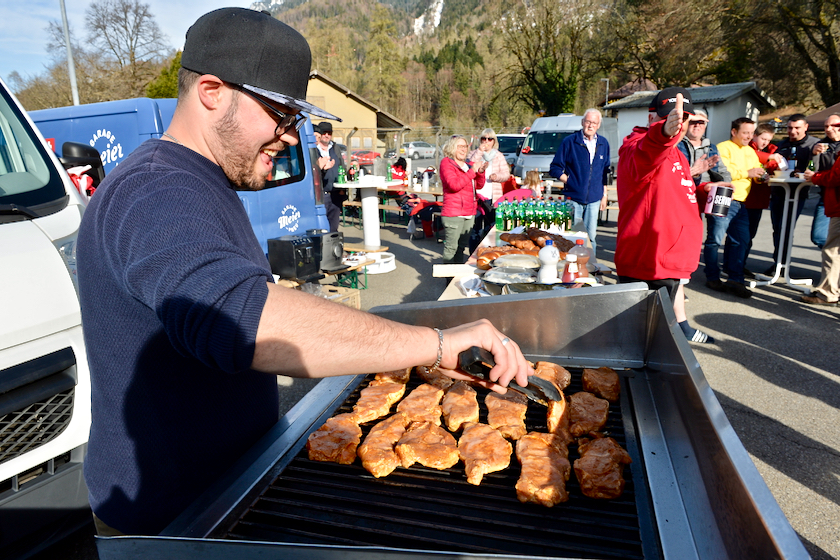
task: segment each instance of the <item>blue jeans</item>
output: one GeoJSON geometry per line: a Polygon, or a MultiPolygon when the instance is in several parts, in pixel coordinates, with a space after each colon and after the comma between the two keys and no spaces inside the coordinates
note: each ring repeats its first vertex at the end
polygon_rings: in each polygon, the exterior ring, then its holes
{"type": "Polygon", "coordinates": [[[740,202],[733,200],[726,217],[706,216],[707,226],[707,235],[703,249],[705,266],[704,271],[708,281],[720,280],[719,250],[724,241],[724,237],[728,235],[729,250],[725,256],[725,265],[729,272],[729,280],[740,283],[744,283],[744,264],[746,252],[750,242],[748,210],[740,202]]]}
{"type": "Polygon", "coordinates": [[[814,217],[811,230],[811,240],[818,248],[822,249],[826,242],[830,218],[825,215],[824,206],[824,197],[822,192],[814,212],[814,217]]]}
{"type": "Polygon", "coordinates": [[[590,241],[592,252],[598,259],[596,253],[597,245],[596,240],[598,213],[599,215],[601,200],[587,204],[582,204],[572,200],[568,200],[571,204],[574,210],[573,227],[582,221],[590,241]]]}

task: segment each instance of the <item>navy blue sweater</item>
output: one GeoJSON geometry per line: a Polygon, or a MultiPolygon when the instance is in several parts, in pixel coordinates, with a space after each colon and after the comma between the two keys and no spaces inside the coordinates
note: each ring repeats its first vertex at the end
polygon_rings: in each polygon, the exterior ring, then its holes
{"type": "Polygon", "coordinates": [[[250,370],[259,320],[272,276],[265,257],[237,195],[218,166],[185,147],[158,140],[148,140],[134,152],[105,179],[87,209],[81,225],[77,251],[82,319],[92,380],[92,425],[84,471],[93,512],[107,524],[129,534],[158,534],[278,420],[277,377],[250,370]]]}
{"type": "Polygon", "coordinates": [[[562,193],[568,198],[580,204],[588,204],[602,200],[610,166],[610,150],[608,142],[602,135],[596,135],[596,152],[590,165],[590,153],[584,142],[584,137],[582,131],[578,131],[573,134],[564,138],[550,166],[549,174],[553,177],[558,179],[565,173],[569,177],[562,193]]]}

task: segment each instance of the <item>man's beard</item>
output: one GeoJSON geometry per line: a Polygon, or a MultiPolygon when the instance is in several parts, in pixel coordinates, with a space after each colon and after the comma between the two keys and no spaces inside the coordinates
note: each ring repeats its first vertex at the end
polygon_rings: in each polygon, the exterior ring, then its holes
{"type": "MultiPolygon", "coordinates": [[[[244,153],[239,147],[249,145],[249,136],[247,132],[239,123],[236,117],[237,113],[239,96],[237,94],[232,101],[230,107],[220,121],[214,126],[214,130],[224,149],[224,159],[220,159],[219,164],[235,190],[248,191],[259,191],[266,187],[266,176],[257,176],[254,170],[255,158],[253,154],[244,153]]],[[[277,150],[281,152],[285,145],[277,150]]],[[[259,158],[259,153],[255,156],[259,158]]]]}

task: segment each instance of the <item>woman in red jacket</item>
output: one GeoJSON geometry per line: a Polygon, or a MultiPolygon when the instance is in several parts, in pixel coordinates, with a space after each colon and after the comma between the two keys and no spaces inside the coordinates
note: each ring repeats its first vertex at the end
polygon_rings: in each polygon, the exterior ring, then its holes
{"type": "Polygon", "coordinates": [[[464,250],[468,246],[470,235],[473,228],[477,209],[476,190],[483,186],[485,180],[483,172],[487,164],[482,159],[472,164],[467,161],[468,143],[465,137],[460,135],[453,135],[443,147],[444,158],[440,165],[440,177],[443,188],[443,204],[441,216],[445,235],[443,255],[443,263],[462,263],[464,250]]]}
{"type": "Polygon", "coordinates": [[[818,305],[837,306],[840,294],[840,158],[836,159],[830,170],[815,173],[809,170],[804,171],[804,178],[816,185],[824,187],[824,193],[825,215],[830,218],[826,240],[822,250],[822,259],[821,278],[819,284],[811,291],[811,295],[801,296],[802,302],[818,305]]]}

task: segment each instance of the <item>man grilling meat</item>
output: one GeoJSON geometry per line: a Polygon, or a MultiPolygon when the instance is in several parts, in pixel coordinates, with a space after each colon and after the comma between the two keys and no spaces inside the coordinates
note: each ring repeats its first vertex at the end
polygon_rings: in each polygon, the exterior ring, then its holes
{"type": "Polygon", "coordinates": [[[300,34],[264,12],[229,7],[203,15],[187,32],[179,78],[177,109],[163,138],[146,141],[102,183],[81,224],[78,246],[80,296],[92,382],[92,424],[84,473],[99,534],[158,534],[279,420],[276,374],[315,377],[390,371],[424,363],[460,380],[467,377],[454,372],[458,353],[476,344],[491,351],[497,365],[490,373],[497,390],[514,380],[524,387],[532,370],[516,345],[485,320],[444,330],[398,324],[302,292],[276,286],[266,259],[235,191],[262,189],[276,153],[299,142],[298,132],[308,113],[326,119],[338,118],[305,101],[311,61],[310,47],[300,34]]]}

